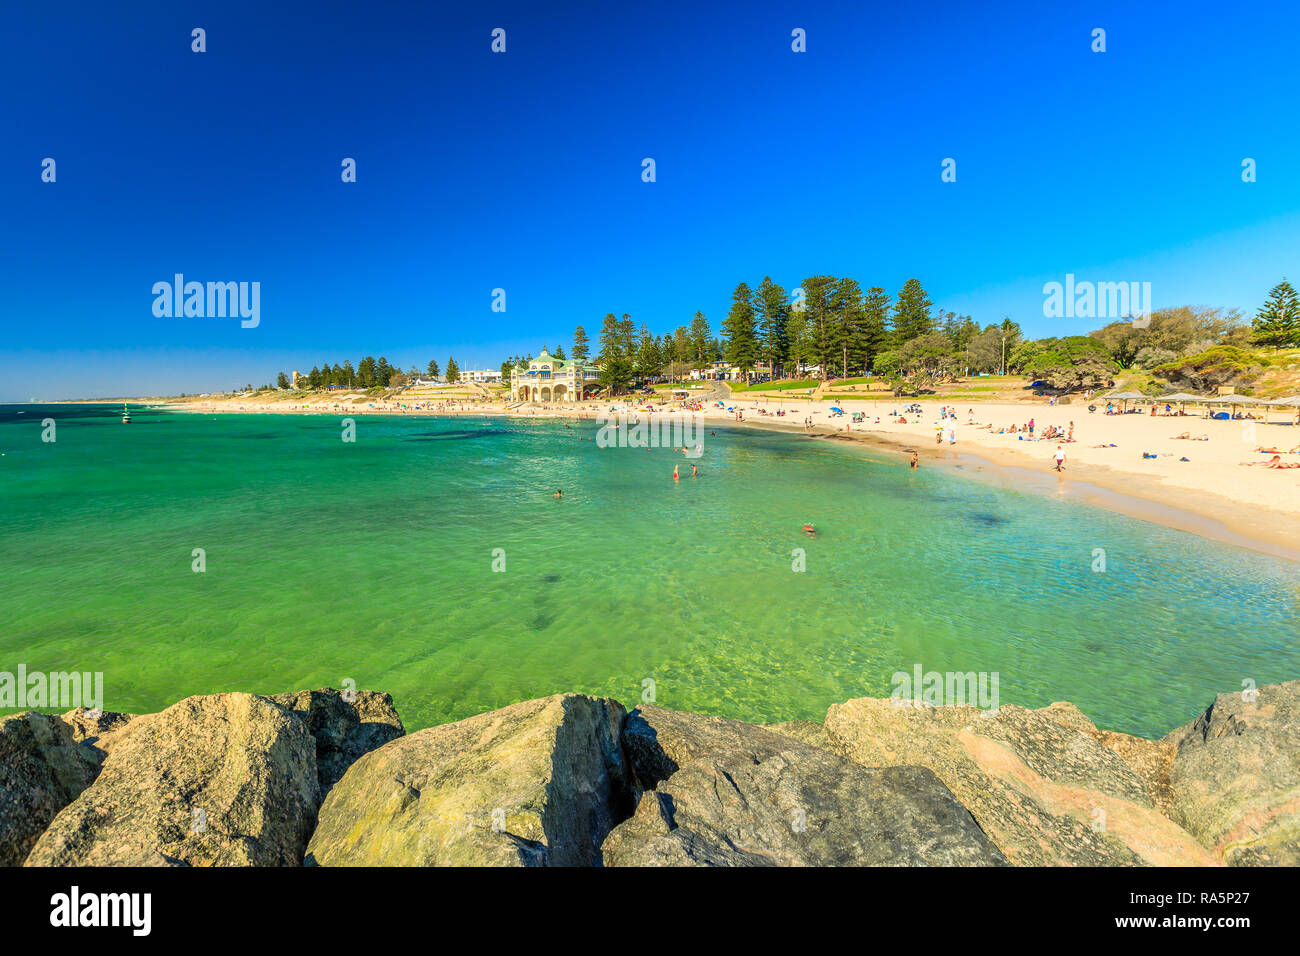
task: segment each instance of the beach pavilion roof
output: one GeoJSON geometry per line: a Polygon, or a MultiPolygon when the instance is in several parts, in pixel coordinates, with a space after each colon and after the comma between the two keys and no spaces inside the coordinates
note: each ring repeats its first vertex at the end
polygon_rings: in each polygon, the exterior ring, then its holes
{"type": "Polygon", "coordinates": [[[1300,407],[1300,395],[1296,395],[1272,400],[1265,403],[1271,406],[1279,406],[1300,407]]]}
{"type": "Polygon", "coordinates": [[[1115,399],[1124,400],[1132,400],[1149,398],[1142,393],[1134,391],[1117,392],[1099,397],[1109,400],[1115,399]]]}
{"type": "Polygon", "coordinates": [[[543,349],[541,354],[529,361],[529,368],[520,370],[520,374],[524,376],[536,376],[540,374],[541,370],[531,367],[540,364],[549,365],[552,374],[562,372],[571,367],[575,367],[580,371],[598,371],[600,367],[590,362],[556,358],[543,349]]]}
{"type": "Polygon", "coordinates": [[[1159,396],[1154,399],[1157,402],[1178,402],[1182,403],[1189,402],[1203,402],[1208,400],[1206,396],[1201,396],[1183,392],[1169,395],[1159,396]]]}
{"type": "Polygon", "coordinates": [[[1264,404],[1263,400],[1249,396],[1243,395],[1232,394],[1208,397],[1202,400],[1207,404],[1222,404],[1241,405],[1264,404]]]}

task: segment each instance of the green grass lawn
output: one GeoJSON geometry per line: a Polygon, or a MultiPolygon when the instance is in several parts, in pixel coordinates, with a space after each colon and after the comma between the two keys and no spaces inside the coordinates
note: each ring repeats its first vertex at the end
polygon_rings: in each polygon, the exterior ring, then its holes
{"type": "Polygon", "coordinates": [[[729,382],[728,384],[733,392],[784,391],[799,389],[811,389],[818,386],[818,380],[796,380],[761,383],[749,385],[739,382],[729,382]]]}

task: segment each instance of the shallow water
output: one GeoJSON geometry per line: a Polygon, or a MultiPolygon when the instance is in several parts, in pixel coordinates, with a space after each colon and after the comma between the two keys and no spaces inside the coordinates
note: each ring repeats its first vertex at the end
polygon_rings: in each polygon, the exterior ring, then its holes
{"type": "Polygon", "coordinates": [[[822,718],[828,704],[859,696],[888,696],[896,670],[998,672],[1001,702],[1035,706],[1070,699],[1103,727],[1154,737],[1191,718],[1218,692],[1300,677],[1300,579],[1293,564],[1067,501],[1005,489],[795,435],[719,429],[706,438],[699,479],[670,480],[682,456],[670,449],[598,449],[593,423],[357,416],[355,444],[341,441],[340,416],[203,415],[136,409],[128,426],[112,406],[0,406],[0,671],[103,671],[106,709],[149,713],[190,694],[229,690],[271,693],[343,683],[392,692],[409,730],[564,690],[614,696],[631,708],[651,679],[658,704],[757,721],[822,718]],[[41,442],[41,418],[57,419],[57,442],[41,442]],[[791,570],[797,548],[806,551],[806,572],[791,570]],[[1094,571],[1094,549],[1105,549],[1106,571],[1094,571]],[[505,572],[493,571],[494,549],[504,549],[505,572]],[[205,551],[206,572],[191,569],[198,548],[205,551]]]}

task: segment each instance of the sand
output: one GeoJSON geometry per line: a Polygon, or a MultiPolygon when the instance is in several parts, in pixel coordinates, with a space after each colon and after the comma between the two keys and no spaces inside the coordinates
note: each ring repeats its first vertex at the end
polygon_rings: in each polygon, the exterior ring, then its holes
{"type": "MultiPolygon", "coordinates": [[[[1109,509],[1300,562],[1300,469],[1278,470],[1240,464],[1266,461],[1273,456],[1254,451],[1258,447],[1282,449],[1282,461],[1299,464],[1300,431],[1294,409],[1273,409],[1272,422],[1205,419],[1199,410],[1183,416],[1104,415],[1105,401],[1091,414],[1086,400],[1052,407],[1046,400],[956,405],[957,419],[941,419],[941,408],[953,402],[921,401],[922,413],[891,416],[913,402],[909,399],[822,401],[736,396],[720,400],[743,414],[743,420],[713,403],[722,397],[702,392],[705,421],[736,427],[773,428],[807,434],[811,439],[855,441],[894,454],[902,467],[913,448],[922,456],[923,467],[954,467],[981,479],[1075,497],[1109,509]],[[1051,425],[1074,430],[1074,441],[1032,440],[996,430],[1026,424],[1032,417],[1038,437],[1051,425]],[[940,424],[953,426],[956,442],[935,443],[940,424]],[[1063,472],[1056,473],[1053,458],[1059,445],[1067,454],[1063,472]],[[841,407],[848,414],[833,418],[830,405],[841,407]],[[1177,439],[1184,431],[1208,441],[1177,439]],[[852,424],[851,414],[861,411],[866,421],[852,424]]],[[[199,412],[339,414],[488,415],[592,418],[609,404],[523,406],[512,410],[503,402],[422,402],[427,408],[402,407],[399,403],[331,397],[310,402],[227,399],[166,403],[170,409],[199,412]]]]}

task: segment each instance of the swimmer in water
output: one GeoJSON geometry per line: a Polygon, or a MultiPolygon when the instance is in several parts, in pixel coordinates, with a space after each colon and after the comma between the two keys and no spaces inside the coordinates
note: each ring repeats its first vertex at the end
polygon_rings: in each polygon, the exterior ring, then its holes
{"type": "Polygon", "coordinates": [[[697,477],[698,473],[697,465],[692,464],[692,473],[691,477],[697,477]]]}
{"type": "Polygon", "coordinates": [[[918,468],[919,462],[919,457],[916,452],[912,452],[910,460],[910,468],[914,470],[918,468]]]}
{"type": "Polygon", "coordinates": [[[558,498],[556,499],[562,498],[562,490],[556,490],[558,491],[551,496],[556,498],[558,498]]]}
{"type": "Polygon", "coordinates": [[[810,537],[816,537],[816,532],[815,527],[810,523],[804,525],[802,530],[810,537]]]}
{"type": "Polygon", "coordinates": [[[679,480],[678,466],[675,464],[672,478],[675,482],[679,480]]]}

